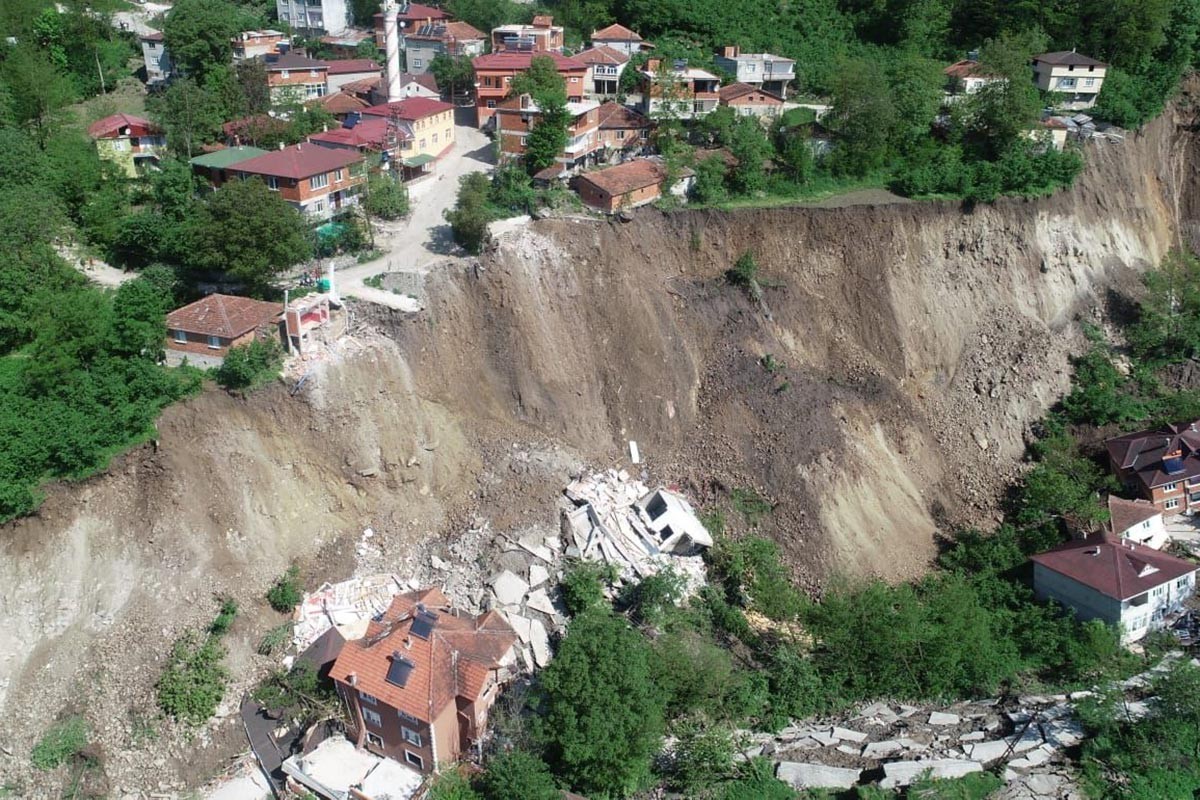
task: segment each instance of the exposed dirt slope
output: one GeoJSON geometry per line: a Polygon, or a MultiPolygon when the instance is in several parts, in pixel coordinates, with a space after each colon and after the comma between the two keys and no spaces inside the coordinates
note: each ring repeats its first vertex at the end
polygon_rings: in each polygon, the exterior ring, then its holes
{"type": "Polygon", "coordinates": [[[109,473],[81,485],[54,487],[40,515],[0,529],[0,745],[0,782],[16,781],[26,797],[51,796],[66,774],[34,775],[27,766],[29,748],[58,714],[74,709],[88,716],[104,752],[106,791],[156,790],[197,783],[245,745],[229,718],[192,740],[165,723],[154,740],[138,734],[154,714],[153,685],[171,641],[183,630],[211,620],[217,594],[233,596],[246,610],[229,637],[231,666],[240,678],[222,711],[269,661],[252,653],[260,634],[281,620],[263,607],[261,593],[292,559],[301,558],[312,580],[341,577],[364,564],[404,571],[431,538],[456,536],[476,514],[503,530],[555,522],[551,502],[576,458],[595,464],[627,463],[626,440],[637,439],[654,477],[683,482],[703,499],[754,486],[778,504],[762,525],[783,543],[801,576],[814,581],[835,571],[903,578],[928,564],[935,524],[979,521],[1017,468],[1027,427],[1066,386],[1076,316],[1098,313],[1108,287],[1134,285],[1138,273],[1197,227],[1195,138],[1171,116],[1121,145],[1092,147],[1087,173],[1072,191],[1038,202],[1011,201],[967,211],[951,205],[917,204],[718,213],[642,211],[631,224],[548,219],[507,237],[477,267],[431,279],[428,312],[415,318],[379,311],[373,320],[395,341],[351,348],[294,397],[278,387],[242,400],[214,392],[166,411],[158,443],[120,458],[109,473]],[[724,270],[747,249],[760,263],[771,316],[723,279],[724,270]],[[367,525],[378,531],[369,559],[355,551],[367,525]],[[782,366],[772,373],[759,360],[768,353],[782,366]]]}

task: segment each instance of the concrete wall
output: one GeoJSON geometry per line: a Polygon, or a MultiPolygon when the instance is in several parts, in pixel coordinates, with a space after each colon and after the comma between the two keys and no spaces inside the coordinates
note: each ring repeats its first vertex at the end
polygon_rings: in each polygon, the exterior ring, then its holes
{"type": "Polygon", "coordinates": [[[1108,624],[1117,625],[1121,620],[1121,603],[1054,571],[1035,563],[1034,568],[1034,590],[1037,597],[1043,600],[1054,600],[1065,606],[1074,610],[1077,617],[1084,621],[1098,619],[1108,624]]]}

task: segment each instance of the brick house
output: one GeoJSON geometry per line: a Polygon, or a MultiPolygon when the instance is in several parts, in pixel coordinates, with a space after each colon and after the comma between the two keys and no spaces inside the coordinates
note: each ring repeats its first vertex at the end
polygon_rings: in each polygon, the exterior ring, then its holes
{"type": "Polygon", "coordinates": [[[334,93],[339,91],[346,85],[363,79],[379,78],[382,73],[380,65],[372,59],[335,59],[324,61],[327,68],[326,93],[334,93]]]}
{"type": "MultiPolygon", "coordinates": [[[[400,48],[404,49],[404,41],[408,34],[413,32],[421,25],[425,23],[452,20],[452,16],[449,12],[443,9],[417,3],[400,3],[397,13],[397,29],[400,40],[400,48]]],[[[384,22],[384,17],[382,13],[375,13],[374,18],[374,33],[377,46],[380,51],[385,51],[386,45],[384,22]]]]}
{"type": "Polygon", "coordinates": [[[1194,513],[1200,506],[1200,420],[1188,423],[1169,424],[1157,429],[1137,432],[1109,439],[1105,443],[1112,471],[1132,493],[1149,501],[1167,517],[1183,513],[1194,513]]]}
{"type": "Polygon", "coordinates": [[[286,52],[291,44],[291,36],[280,31],[268,29],[244,31],[232,38],[233,58],[236,63],[252,58],[276,55],[286,52]]]}
{"type": "Polygon", "coordinates": [[[506,24],[493,29],[491,33],[491,49],[493,53],[510,52],[535,53],[561,53],[564,45],[564,28],[553,25],[553,17],[546,15],[536,15],[530,24],[506,24]]]}
{"type": "Polygon", "coordinates": [[[158,165],[159,155],[166,146],[165,134],[156,124],[144,118],[119,112],[99,120],[89,126],[86,131],[96,145],[98,156],[119,166],[129,178],[136,177],[149,167],[158,165]]]}
{"type": "Polygon", "coordinates": [[[320,97],[327,93],[328,69],[326,63],[293,53],[287,53],[282,55],[267,58],[265,65],[270,96],[273,103],[283,102],[291,98],[302,101],[320,97]]]}
{"type": "Polygon", "coordinates": [[[377,620],[371,621],[363,638],[346,642],[329,674],[349,715],[348,734],[359,746],[429,773],[474,751],[485,734],[490,710],[515,661],[516,633],[496,610],[477,616],[453,610],[440,589],[432,588],[395,596],[388,610],[377,620]]]}
{"type": "MultiPolygon", "coordinates": [[[[667,170],[660,158],[639,158],[618,165],[584,173],[576,179],[576,189],[585,204],[595,209],[608,213],[634,208],[653,202],[662,196],[662,187],[667,178],[667,170]]],[[[685,194],[694,175],[690,169],[683,168],[677,183],[671,190],[673,194],[685,194]]]]}
{"type": "Polygon", "coordinates": [[[166,316],[167,332],[166,349],[168,363],[179,363],[186,356],[190,362],[208,366],[219,366],[231,348],[248,344],[257,337],[280,339],[283,305],[244,297],[220,294],[212,294],[171,312],[166,316]]]}
{"type": "MultiPolygon", "coordinates": [[[[569,102],[566,108],[571,120],[568,126],[568,142],[555,160],[565,169],[570,170],[595,162],[603,147],[599,134],[599,103],[595,101],[569,102]]],[[[527,94],[508,98],[501,102],[496,110],[496,126],[502,158],[519,158],[524,155],[527,135],[541,117],[541,111],[527,94]]]]}
{"type": "Polygon", "coordinates": [[[1108,536],[1093,536],[1073,541],[1031,557],[1034,567],[1034,591],[1038,599],[1055,601],[1072,610],[1080,621],[1097,620],[1120,628],[1122,644],[1127,644],[1143,637],[1152,630],[1163,627],[1168,616],[1182,610],[1182,602],[1194,594],[1197,565],[1131,541],[1108,536]]]}
{"type": "Polygon", "coordinates": [[[618,95],[621,76],[629,62],[629,56],[623,52],[603,45],[599,45],[583,51],[573,56],[573,58],[586,64],[589,69],[584,86],[585,97],[606,97],[618,95]]]}
{"type": "Polygon", "coordinates": [[[402,144],[401,163],[405,168],[428,171],[435,161],[450,150],[454,143],[454,106],[448,103],[423,97],[411,97],[392,103],[385,103],[367,108],[362,113],[364,118],[375,117],[391,120],[398,125],[406,125],[413,135],[407,146],[402,144]]]}
{"type": "Polygon", "coordinates": [[[720,78],[704,70],[688,66],[686,61],[678,60],[669,65],[664,64],[660,58],[650,58],[641,72],[642,113],[652,116],[664,115],[684,119],[701,117],[716,109],[719,99],[720,78]]]}
{"type": "Polygon", "coordinates": [[[443,54],[453,57],[463,56],[474,57],[482,54],[487,38],[484,33],[465,22],[441,20],[422,23],[404,38],[405,63],[409,72],[416,74],[425,74],[436,55],[443,54]]]}
{"type": "Polygon", "coordinates": [[[213,188],[218,188],[230,179],[230,168],[239,163],[267,154],[268,151],[252,146],[233,146],[223,148],[192,158],[189,162],[196,174],[204,178],[213,188]]]}
{"type": "Polygon", "coordinates": [[[607,47],[623,53],[627,56],[631,56],[641,51],[651,49],[652,45],[644,40],[638,33],[620,24],[614,24],[593,32],[590,38],[592,48],[607,47]]]}
{"type": "Polygon", "coordinates": [[[343,121],[353,114],[360,113],[371,104],[352,93],[342,90],[308,102],[308,105],[322,108],[338,120],[343,121]]]}
{"type": "Polygon", "coordinates": [[[781,115],[784,101],[782,97],[757,87],[743,83],[734,83],[720,88],[719,93],[719,105],[731,107],[739,116],[774,117],[781,115]]]}
{"type": "Polygon", "coordinates": [[[342,127],[309,136],[312,143],[325,147],[355,150],[364,154],[377,154],[380,158],[380,169],[391,171],[393,164],[397,164],[405,181],[425,173],[421,168],[406,168],[403,164],[414,156],[414,134],[408,122],[381,117],[356,117],[352,115],[342,127]]]}
{"type": "Polygon", "coordinates": [[[502,52],[475,57],[472,61],[476,76],[476,102],[477,124],[482,129],[493,117],[497,105],[509,95],[509,84],[516,75],[528,70],[534,56],[546,56],[554,60],[558,72],[564,80],[568,102],[581,102],[584,98],[584,85],[588,69],[588,65],[556,53],[502,52]]]}
{"type": "Polygon", "coordinates": [[[615,152],[630,153],[641,153],[649,144],[649,136],[654,124],[643,115],[614,101],[609,101],[600,106],[597,112],[599,120],[599,133],[601,145],[611,154],[615,152]]]}
{"type": "Polygon", "coordinates": [[[364,157],[356,150],[324,147],[310,143],[302,143],[234,164],[227,170],[231,175],[243,178],[259,177],[274,191],[311,221],[317,222],[326,220],[357,204],[359,191],[366,180],[364,157]]]}

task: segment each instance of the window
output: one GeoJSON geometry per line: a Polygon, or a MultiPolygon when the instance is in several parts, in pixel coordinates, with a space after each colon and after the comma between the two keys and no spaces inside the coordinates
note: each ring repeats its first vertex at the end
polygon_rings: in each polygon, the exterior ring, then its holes
{"type": "Polygon", "coordinates": [[[359,691],[359,697],[362,702],[367,703],[373,706],[378,704],[377,698],[372,695],[359,691]]]}
{"type": "Polygon", "coordinates": [[[372,726],[378,728],[382,728],[382,720],[381,716],[378,712],[371,709],[361,708],[361,712],[365,721],[372,726]]]}
{"type": "Polygon", "coordinates": [[[437,133],[433,133],[432,136],[432,140],[433,144],[437,144],[439,141],[439,134],[437,133]]]}
{"type": "Polygon", "coordinates": [[[181,330],[175,330],[173,333],[173,338],[175,342],[180,343],[187,343],[187,335],[185,331],[181,330]]]}
{"type": "Polygon", "coordinates": [[[1067,88],[1071,89],[1075,88],[1076,84],[1076,78],[1060,78],[1058,84],[1060,88],[1067,88]]]}
{"type": "Polygon", "coordinates": [[[1179,499],[1167,499],[1164,504],[1164,508],[1168,510],[1174,509],[1178,507],[1179,503],[1179,499]]]}
{"type": "Polygon", "coordinates": [[[403,711],[399,710],[397,712],[400,719],[416,724],[420,723],[419,719],[403,711]]]}
{"type": "Polygon", "coordinates": [[[401,726],[403,740],[417,747],[422,747],[422,739],[419,733],[408,728],[401,726]]]}
{"type": "Polygon", "coordinates": [[[521,136],[520,139],[520,145],[522,146],[526,146],[527,142],[527,136],[521,136]]]}
{"type": "Polygon", "coordinates": [[[619,130],[621,131],[618,131],[618,138],[622,140],[626,138],[627,131],[623,130],[619,130]]]}
{"type": "Polygon", "coordinates": [[[287,80],[290,76],[290,72],[287,70],[282,70],[281,73],[281,78],[287,80]]]}
{"type": "Polygon", "coordinates": [[[320,214],[324,212],[325,208],[325,200],[319,200],[311,204],[310,209],[311,213],[320,214]]]}
{"type": "Polygon", "coordinates": [[[337,169],[334,173],[334,182],[341,182],[343,179],[343,169],[337,169]]]}
{"type": "Polygon", "coordinates": [[[423,760],[417,755],[406,750],[405,753],[405,758],[408,763],[420,769],[423,769],[423,760]]]}
{"type": "Polygon", "coordinates": [[[755,73],[757,65],[749,62],[746,66],[749,73],[755,73]]]}
{"type": "Polygon", "coordinates": [[[309,179],[309,184],[311,189],[317,189],[327,187],[329,182],[328,173],[314,176],[309,179]]]}
{"type": "Polygon", "coordinates": [[[310,77],[316,78],[320,76],[317,70],[310,70],[310,77]]]}
{"type": "Polygon", "coordinates": [[[494,109],[496,106],[496,104],[494,100],[487,100],[486,103],[486,107],[490,109],[494,109]]]}
{"type": "Polygon", "coordinates": [[[1189,582],[1187,576],[1177,579],[1175,586],[1177,590],[1181,590],[1187,587],[1189,582]]]}
{"type": "Polygon", "coordinates": [[[1094,78],[1085,78],[1084,81],[1084,86],[1089,88],[1094,86],[1095,80],[1094,78]]]}
{"type": "Polygon", "coordinates": [[[367,731],[366,737],[368,744],[378,748],[383,748],[383,739],[378,735],[367,731]]]}
{"type": "Polygon", "coordinates": [[[266,183],[269,190],[276,191],[279,189],[278,180],[275,176],[267,176],[266,183]]]}
{"type": "Polygon", "coordinates": [[[422,149],[422,150],[426,148],[426,141],[423,137],[419,142],[419,148],[422,149]]]}
{"type": "Polygon", "coordinates": [[[220,337],[213,335],[209,335],[207,338],[207,344],[208,348],[213,349],[219,349],[221,346],[221,342],[220,337]]]}
{"type": "Polygon", "coordinates": [[[416,58],[413,61],[413,66],[416,68],[420,68],[423,64],[422,59],[416,58]]]}
{"type": "Polygon", "coordinates": [[[579,78],[577,76],[573,76],[569,79],[571,83],[577,83],[579,82],[579,78]]]}
{"type": "Polygon", "coordinates": [[[1171,482],[1163,485],[1163,492],[1172,492],[1176,490],[1178,486],[1178,482],[1171,482]]]}

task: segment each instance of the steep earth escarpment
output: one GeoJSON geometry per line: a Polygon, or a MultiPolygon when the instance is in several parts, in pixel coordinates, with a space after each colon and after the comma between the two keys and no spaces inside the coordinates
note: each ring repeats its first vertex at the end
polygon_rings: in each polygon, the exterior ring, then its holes
{"type": "Polygon", "coordinates": [[[237,682],[221,712],[232,712],[239,691],[272,662],[253,653],[258,637],[281,619],[262,607],[262,590],[295,558],[315,581],[365,567],[402,569],[431,537],[455,537],[476,514],[502,530],[555,523],[552,501],[572,461],[627,465],[627,439],[637,440],[654,479],[677,481],[704,500],[753,487],[776,504],[760,525],[783,544],[799,575],[814,582],[834,572],[904,577],[921,571],[932,555],[935,526],[987,522],[999,489],[1016,474],[1029,426],[1067,387],[1070,354],[1081,345],[1074,320],[1101,315],[1110,289],[1128,287],[1169,249],[1197,237],[1200,208],[1193,122],[1182,106],[1121,144],[1094,144],[1078,186],[1051,198],[975,207],[929,204],[670,213],[643,210],[628,224],[583,219],[543,220],[506,234],[477,265],[430,276],[427,311],[414,317],[355,307],[393,340],[345,350],[293,396],[279,386],[242,400],[213,391],[165,412],[157,441],[119,459],[108,473],[79,485],[53,487],[40,514],[0,529],[0,618],[0,781],[17,782],[28,797],[51,796],[68,775],[31,772],[28,750],[59,713],[83,712],[97,733],[108,794],[193,785],[245,746],[231,717],[194,738],[163,722],[154,740],[143,733],[155,713],[152,687],[174,637],[212,619],[216,595],[234,597],[245,610],[228,639],[237,682]],[[759,263],[767,310],[724,280],[724,271],[747,250],[759,263]],[[359,545],[366,526],[376,529],[368,550],[359,545]]]}

